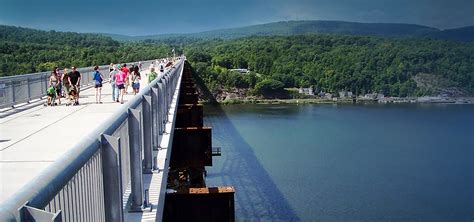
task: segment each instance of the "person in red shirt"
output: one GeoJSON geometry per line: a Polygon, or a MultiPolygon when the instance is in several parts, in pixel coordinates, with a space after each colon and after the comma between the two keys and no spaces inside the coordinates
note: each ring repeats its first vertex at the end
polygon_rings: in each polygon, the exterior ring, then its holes
{"type": "Polygon", "coordinates": [[[129,93],[126,91],[128,91],[129,83],[129,69],[127,68],[127,64],[123,64],[121,70],[123,72],[126,74],[126,77],[124,81],[125,82],[124,84],[125,94],[129,93]]]}
{"type": "Polygon", "coordinates": [[[121,70],[122,71],[128,74],[129,70],[127,67],[127,64],[123,64],[121,70]]]}

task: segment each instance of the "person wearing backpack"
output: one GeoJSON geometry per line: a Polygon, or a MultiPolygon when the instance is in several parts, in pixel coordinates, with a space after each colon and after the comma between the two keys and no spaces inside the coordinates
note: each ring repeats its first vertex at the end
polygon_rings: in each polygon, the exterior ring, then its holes
{"type": "Polygon", "coordinates": [[[102,103],[101,100],[101,93],[103,78],[102,74],[99,71],[99,67],[97,66],[94,67],[93,79],[95,83],[94,88],[96,89],[95,93],[96,103],[102,103]]]}

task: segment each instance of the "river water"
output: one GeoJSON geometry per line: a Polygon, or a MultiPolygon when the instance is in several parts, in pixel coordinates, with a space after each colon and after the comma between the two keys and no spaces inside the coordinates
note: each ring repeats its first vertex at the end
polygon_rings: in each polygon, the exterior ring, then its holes
{"type": "Polygon", "coordinates": [[[233,185],[236,189],[235,204],[237,221],[461,221],[472,222],[474,218],[474,105],[281,105],[243,105],[213,106],[205,105],[205,125],[213,126],[213,146],[222,147],[222,157],[214,157],[214,166],[208,168],[207,186],[233,185]]]}

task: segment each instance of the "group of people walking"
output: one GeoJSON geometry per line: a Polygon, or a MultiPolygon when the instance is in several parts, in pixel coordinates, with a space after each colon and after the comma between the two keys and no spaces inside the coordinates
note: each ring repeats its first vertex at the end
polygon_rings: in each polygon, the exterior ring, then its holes
{"type": "Polygon", "coordinates": [[[118,64],[119,65],[110,64],[109,68],[110,74],[109,72],[109,77],[112,89],[112,101],[119,102],[123,104],[123,98],[124,94],[128,94],[128,89],[131,84],[134,95],[139,94],[141,77],[140,68],[139,64],[136,66],[132,65],[129,70],[126,63],[122,65],[118,64]]]}
{"type": "Polygon", "coordinates": [[[55,101],[57,97],[58,103],[61,104],[61,97],[70,97],[70,103],[65,104],[68,105],[72,104],[75,105],[79,105],[79,94],[80,90],[81,74],[77,71],[76,67],[73,66],[71,71],[65,68],[62,75],[58,67],[54,68],[49,78],[49,87],[47,91],[48,99],[47,105],[58,105],[55,101]]]}
{"type": "MultiPolygon", "coordinates": [[[[66,105],[79,105],[79,101],[81,78],[81,73],[73,66],[70,72],[68,69],[64,69],[61,75],[59,68],[55,67],[49,78],[49,87],[47,91],[48,97],[48,101],[46,105],[57,105],[56,98],[61,105],[61,97],[66,98],[67,102],[66,105]]],[[[128,90],[131,85],[134,96],[140,92],[140,82],[142,78],[141,73],[140,73],[142,65],[140,61],[137,65],[132,64],[129,69],[126,64],[109,64],[109,77],[112,90],[112,101],[123,104],[124,102],[124,95],[128,94],[128,90]]],[[[97,104],[102,104],[102,91],[104,76],[100,71],[98,66],[95,66],[92,75],[94,83],[95,93],[95,100],[97,104]]],[[[159,66],[159,71],[163,72],[168,62],[164,60],[157,61],[154,63],[152,62],[148,76],[148,82],[153,81],[158,75],[155,71],[155,64],[159,66]]]]}

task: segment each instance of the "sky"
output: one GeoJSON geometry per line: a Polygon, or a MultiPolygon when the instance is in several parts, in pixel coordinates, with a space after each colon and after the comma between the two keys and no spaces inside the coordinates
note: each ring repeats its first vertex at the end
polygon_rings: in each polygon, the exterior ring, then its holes
{"type": "Polygon", "coordinates": [[[424,25],[442,29],[455,28],[474,25],[474,0],[303,0],[183,0],[179,1],[147,0],[0,0],[0,24],[26,27],[45,30],[123,34],[132,36],[174,33],[189,33],[267,23],[271,22],[293,20],[337,20],[359,22],[406,23],[424,25]]]}

